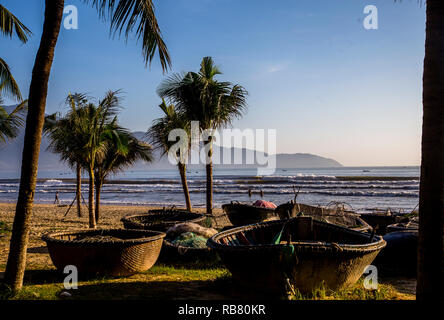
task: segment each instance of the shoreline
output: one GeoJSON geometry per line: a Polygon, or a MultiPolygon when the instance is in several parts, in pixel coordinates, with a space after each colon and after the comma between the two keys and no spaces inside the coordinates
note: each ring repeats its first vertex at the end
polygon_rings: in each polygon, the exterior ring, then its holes
{"type": "MultiPolygon", "coordinates": [[[[415,180],[419,181],[420,177],[418,176],[344,176],[332,175],[327,177],[343,181],[404,181],[415,180]]],[[[130,179],[113,179],[105,180],[105,184],[155,184],[168,182],[173,183],[180,183],[180,178],[163,178],[154,177],[152,178],[148,178],[142,179],[138,178],[130,179]]],[[[233,179],[232,175],[225,178],[238,182],[253,183],[276,183],[282,181],[282,182],[286,181],[284,176],[256,176],[252,175],[250,176],[237,176],[233,179]]],[[[59,181],[63,183],[76,183],[76,178],[64,178],[52,177],[50,178],[38,178],[36,183],[44,183],[50,181],[59,181]]],[[[6,183],[11,182],[16,183],[20,182],[20,178],[0,178],[0,183],[6,183]]],[[[90,180],[86,178],[81,178],[81,184],[87,184],[90,180]]],[[[223,179],[226,176],[215,176],[219,179],[223,179]]],[[[300,176],[301,180],[305,177],[304,176],[300,176]]],[[[305,178],[310,179],[310,175],[305,178]]],[[[202,176],[203,180],[206,176],[202,176]]]]}

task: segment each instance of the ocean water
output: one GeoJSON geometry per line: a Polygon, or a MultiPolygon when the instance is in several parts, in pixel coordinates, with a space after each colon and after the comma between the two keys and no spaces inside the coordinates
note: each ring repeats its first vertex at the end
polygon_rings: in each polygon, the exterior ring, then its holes
{"type": "MultiPolygon", "coordinates": [[[[258,177],[255,169],[214,169],[214,206],[218,207],[231,201],[254,201],[261,198],[260,189],[264,194],[263,199],[279,204],[284,203],[294,198],[294,188],[299,191],[298,202],[314,205],[327,205],[332,202],[343,202],[360,212],[377,208],[407,211],[413,210],[418,203],[419,181],[419,167],[342,167],[340,168],[310,169],[277,169],[273,175],[258,177]],[[252,197],[247,196],[250,188],[253,193],[252,197]]],[[[129,171],[110,178],[110,182],[104,185],[101,200],[103,204],[123,204],[168,206],[185,204],[178,170],[164,170],[162,171],[129,171]]],[[[57,190],[62,203],[69,204],[74,199],[75,185],[73,172],[40,172],[36,189],[35,202],[40,203],[53,203],[57,190]]],[[[187,170],[188,180],[192,205],[198,207],[205,207],[205,170],[187,170]]],[[[8,173],[0,173],[0,202],[15,202],[18,195],[19,180],[8,173]]],[[[86,183],[82,187],[83,196],[87,201],[88,187],[86,183]]]]}

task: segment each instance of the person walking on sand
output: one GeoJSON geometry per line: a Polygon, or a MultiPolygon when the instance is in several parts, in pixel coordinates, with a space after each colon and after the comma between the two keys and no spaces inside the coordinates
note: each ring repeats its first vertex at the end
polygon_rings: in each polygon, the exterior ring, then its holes
{"type": "Polygon", "coordinates": [[[59,194],[59,193],[57,190],[55,196],[54,204],[56,204],[60,205],[59,194]]]}

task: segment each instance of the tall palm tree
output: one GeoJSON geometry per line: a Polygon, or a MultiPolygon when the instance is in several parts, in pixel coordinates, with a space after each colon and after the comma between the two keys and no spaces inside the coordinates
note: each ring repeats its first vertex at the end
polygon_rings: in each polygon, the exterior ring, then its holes
{"type": "Polygon", "coordinates": [[[423,113],[421,174],[420,183],[418,263],[417,284],[417,300],[431,300],[444,298],[444,178],[444,40],[444,3],[440,0],[426,0],[426,33],[423,84],[423,113]]]}
{"type": "Polygon", "coordinates": [[[72,107],[65,117],[55,120],[56,115],[51,115],[46,117],[44,132],[49,133],[51,142],[48,148],[54,152],[60,154],[62,160],[67,162],[72,168],[76,168],[77,174],[77,200],[80,201],[80,192],[79,188],[81,181],[79,171],[83,168],[89,173],[89,202],[88,206],[90,227],[95,228],[99,214],[95,211],[99,208],[100,189],[106,176],[113,170],[117,171],[141,157],[147,160],[148,156],[139,154],[144,150],[141,143],[135,145],[133,137],[124,129],[118,126],[116,116],[120,102],[119,91],[109,91],[105,97],[97,106],[89,102],[84,94],[68,95],[66,102],[72,107]],[[93,197],[96,191],[96,199],[93,197]]]}
{"type": "Polygon", "coordinates": [[[79,135],[79,131],[77,129],[82,120],[81,116],[82,114],[81,110],[88,104],[88,97],[84,94],[76,93],[74,94],[69,94],[66,100],[66,104],[70,107],[70,111],[63,117],[59,117],[57,113],[46,116],[44,125],[43,132],[49,136],[50,144],[47,150],[60,154],[61,160],[66,162],[71,168],[75,169],[76,175],[76,195],[77,213],[80,218],[82,216],[81,207],[81,180],[83,157],[83,137],[79,135]]]}
{"type": "MultiPolygon", "coordinates": [[[[32,34],[30,30],[15,16],[3,6],[0,4],[0,33],[8,37],[12,38],[14,33],[22,43],[26,43],[28,41],[28,37],[32,34]]],[[[10,68],[6,62],[0,57],[0,94],[5,96],[9,96],[19,101],[23,101],[22,96],[19,87],[11,73],[10,68]]]]}
{"type": "Polygon", "coordinates": [[[188,211],[192,210],[186,174],[186,161],[189,155],[190,137],[190,123],[183,114],[178,113],[173,105],[167,105],[164,99],[162,102],[159,106],[163,112],[164,116],[153,121],[153,124],[146,134],[150,137],[150,141],[156,149],[161,150],[162,156],[168,155],[172,147],[172,146],[180,142],[182,144],[175,154],[173,154],[177,163],[181,179],[181,181],[185,197],[186,207],[188,211]],[[179,142],[169,140],[169,133],[175,129],[183,129],[187,134],[187,140],[185,141],[180,140],[179,142]]]}
{"type": "Polygon", "coordinates": [[[95,173],[96,163],[100,163],[106,157],[109,146],[110,148],[109,139],[119,137],[117,131],[117,111],[120,106],[120,102],[119,91],[109,91],[103,100],[102,99],[96,107],[92,102],[79,110],[81,120],[76,128],[77,134],[81,137],[83,164],[89,176],[89,199],[88,203],[89,221],[90,228],[96,228],[94,197],[95,183],[95,173]]]}
{"type": "MultiPolygon", "coordinates": [[[[34,64],[29,92],[29,111],[27,115],[19,194],[14,220],[9,253],[4,279],[14,292],[22,288],[26,261],[26,252],[37,176],[38,162],[44,118],[49,78],[54,57],[54,53],[60,30],[64,7],[64,0],[45,0],[45,9],[43,30],[39,47],[34,64]]],[[[154,12],[154,6],[151,0],[84,0],[85,3],[95,6],[102,18],[109,18],[112,32],[123,34],[127,38],[134,32],[137,38],[142,40],[142,50],[145,62],[150,64],[157,50],[163,70],[167,70],[171,64],[169,54],[160,32],[154,12]]]]}
{"type": "Polygon", "coordinates": [[[98,223],[100,218],[100,204],[101,190],[106,178],[111,174],[115,174],[135,164],[139,160],[150,162],[153,160],[152,155],[152,149],[150,145],[144,142],[139,140],[126,129],[120,127],[115,124],[111,135],[108,135],[107,147],[105,155],[97,160],[95,164],[95,186],[96,190],[95,205],[95,215],[96,223],[98,223]]]}
{"type": "Polygon", "coordinates": [[[212,176],[213,166],[212,162],[213,146],[213,137],[215,130],[225,127],[230,124],[236,118],[241,117],[246,110],[246,100],[247,92],[241,85],[233,85],[229,82],[220,82],[214,78],[222,72],[215,66],[211,57],[204,57],[201,63],[199,73],[189,72],[183,76],[176,74],[168,78],[162,83],[158,89],[159,96],[163,98],[168,98],[175,103],[179,111],[186,115],[188,121],[199,121],[200,130],[207,133],[209,137],[204,143],[208,157],[206,159],[206,174],[207,178],[206,193],[207,213],[212,215],[212,209],[213,181],[212,176]]]}

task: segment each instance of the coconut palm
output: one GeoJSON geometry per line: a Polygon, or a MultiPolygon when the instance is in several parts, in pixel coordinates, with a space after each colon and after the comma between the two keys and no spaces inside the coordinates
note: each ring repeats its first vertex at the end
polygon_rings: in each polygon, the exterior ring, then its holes
{"type": "Polygon", "coordinates": [[[444,43],[443,39],[444,23],[444,6],[442,0],[426,0],[426,35],[423,80],[423,115],[421,172],[420,184],[418,262],[417,287],[417,300],[423,300],[444,299],[444,222],[444,134],[444,43]]]}
{"type": "MultiPolygon", "coordinates": [[[[126,157],[131,162],[135,156],[129,153],[129,147],[132,147],[129,134],[117,125],[117,120],[116,116],[120,103],[119,91],[109,91],[97,106],[90,102],[84,94],[68,95],[67,102],[71,108],[70,112],[63,118],[54,121],[55,115],[46,116],[45,131],[49,133],[51,142],[48,148],[54,152],[60,154],[61,159],[77,170],[77,189],[81,182],[79,171],[83,168],[89,173],[89,199],[88,203],[89,221],[89,226],[94,229],[97,223],[96,219],[98,215],[95,210],[98,206],[95,202],[94,194],[96,187],[96,180],[102,184],[104,179],[110,170],[117,169],[114,165],[114,161],[118,160],[117,165],[124,166],[122,157],[126,157]],[[100,173],[99,177],[95,177],[96,172],[100,173]]],[[[80,191],[77,190],[77,198],[80,202],[80,191]]]]}
{"type": "MultiPolygon", "coordinates": [[[[28,41],[28,37],[32,34],[30,30],[16,17],[2,5],[0,5],[0,32],[4,35],[11,38],[15,34],[21,42],[25,43],[28,41]]],[[[10,68],[6,62],[0,57],[0,82],[1,86],[0,93],[5,96],[8,96],[19,101],[23,101],[22,96],[19,87],[11,73],[10,68]]]]}
{"type": "Polygon", "coordinates": [[[95,181],[95,172],[96,162],[99,163],[106,157],[108,149],[110,146],[109,141],[110,137],[118,137],[116,130],[117,128],[117,112],[120,107],[120,102],[119,91],[109,91],[103,100],[101,100],[97,106],[89,102],[85,107],[77,111],[80,120],[76,128],[77,134],[80,138],[82,161],[83,165],[89,176],[89,197],[88,201],[89,223],[90,228],[96,228],[94,199],[95,181]]]}
{"type": "Polygon", "coordinates": [[[96,190],[95,205],[95,215],[96,223],[99,223],[100,213],[100,202],[101,190],[106,178],[111,174],[115,174],[135,164],[139,160],[150,162],[153,160],[152,155],[152,149],[150,145],[144,142],[139,140],[126,129],[120,127],[113,123],[114,128],[109,128],[113,134],[108,135],[107,147],[105,155],[97,160],[95,164],[95,186],[96,190]]]}
{"type": "Polygon", "coordinates": [[[169,99],[174,102],[179,111],[185,115],[189,121],[199,121],[200,131],[209,138],[204,143],[207,156],[206,161],[206,174],[207,178],[206,191],[207,213],[212,215],[212,197],[213,181],[212,176],[213,166],[212,162],[213,144],[213,136],[216,130],[230,125],[234,119],[242,116],[246,109],[246,97],[248,93],[241,85],[233,85],[229,82],[220,82],[214,78],[222,72],[215,66],[211,57],[204,57],[201,64],[199,73],[189,72],[183,76],[176,74],[168,78],[162,83],[158,89],[158,93],[160,97],[169,99]]]}
{"type": "Polygon", "coordinates": [[[185,197],[186,207],[188,211],[192,210],[186,174],[186,161],[189,155],[190,135],[190,127],[189,122],[185,117],[185,116],[177,112],[174,105],[167,105],[164,99],[159,106],[163,112],[164,116],[153,121],[153,124],[147,133],[148,137],[155,148],[161,151],[162,156],[169,155],[172,150],[171,155],[177,163],[181,179],[181,181],[185,197]],[[186,140],[170,141],[169,136],[170,132],[175,129],[182,129],[187,135],[186,140]],[[171,149],[175,145],[180,148],[174,150],[171,149]]]}
{"type": "Polygon", "coordinates": [[[81,183],[83,156],[83,151],[82,138],[78,133],[77,127],[82,120],[80,110],[85,107],[88,102],[88,97],[84,94],[77,93],[73,94],[69,94],[66,100],[66,104],[70,107],[70,111],[63,117],[59,117],[57,113],[45,117],[45,122],[43,132],[49,136],[50,144],[47,150],[60,154],[61,160],[66,162],[71,168],[75,169],[76,175],[76,193],[77,213],[80,218],[82,216],[81,205],[81,183]]]}
{"type": "MultiPolygon", "coordinates": [[[[8,260],[5,272],[4,281],[14,292],[22,288],[23,279],[26,262],[26,251],[36,183],[41,137],[44,122],[46,101],[49,79],[56,45],[60,30],[64,7],[64,0],[45,0],[45,8],[43,30],[33,69],[29,93],[29,111],[27,115],[19,193],[10,244],[8,260]]],[[[111,32],[122,34],[127,38],[133,33],[141,40],[144,59],[147,64],[152,61],[157,51],[164,71],[171,65],[169,54],[161,34],[154,12],[154,6],[151,0],[83,0],[87,4],[94,5],[102,18],[111,22],[111,32]]]]}

